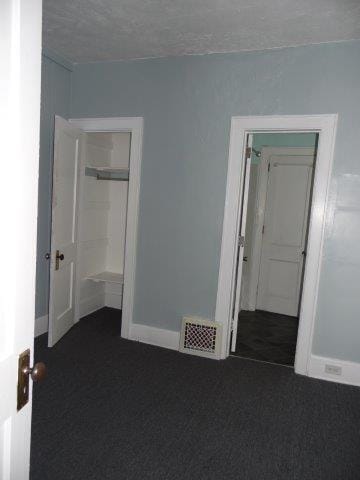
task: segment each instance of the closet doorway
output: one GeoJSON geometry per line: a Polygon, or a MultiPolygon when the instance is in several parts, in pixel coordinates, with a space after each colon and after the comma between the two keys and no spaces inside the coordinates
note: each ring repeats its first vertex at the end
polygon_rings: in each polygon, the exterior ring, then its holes
{"type": "Polygon", "coordinates": [[[50,263],[49,336],[48,345],[52,346],[81,318],[106,306],[118,309],[122,337],[129,338],[133,310],[136,258],[136,246],[140,187],[142,124],[142,118],[76,119],[68,121],[56,116],[55,122],[52,224],[50,263]]]}

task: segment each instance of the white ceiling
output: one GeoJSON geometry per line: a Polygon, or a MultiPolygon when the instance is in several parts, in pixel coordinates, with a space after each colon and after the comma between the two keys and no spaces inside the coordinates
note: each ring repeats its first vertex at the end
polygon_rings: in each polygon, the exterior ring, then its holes
{"type": "Polygon", "coordinates": [[[111,61],[127,59],[253,50],[355,39],[360,39],[360,0],[44,0],[43,27],[43,45],[73,62],[111,61]]]}

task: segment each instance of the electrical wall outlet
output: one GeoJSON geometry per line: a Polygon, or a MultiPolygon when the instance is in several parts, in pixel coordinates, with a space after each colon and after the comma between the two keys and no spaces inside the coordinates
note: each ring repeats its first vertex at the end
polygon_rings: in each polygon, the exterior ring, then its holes
{"type": "Polygon", "coordinates": [[[341,375],[342,373],[342,367],[339,366],[326,364],[325,367],[325,373],[335,375],[341,375]]]}

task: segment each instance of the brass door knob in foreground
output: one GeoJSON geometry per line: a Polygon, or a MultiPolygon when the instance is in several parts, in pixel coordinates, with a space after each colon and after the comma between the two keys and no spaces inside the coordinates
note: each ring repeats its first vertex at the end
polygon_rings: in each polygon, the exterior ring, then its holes
{"type": "Polygon", "coordinates": [[[27,367],[24,369],[24,373],[31,376],[31,377],[34,382],[41,381],[45,378],[46,374],[46,367],[44,363],[43,362],[39,362],[34,364],[33,368],[27,367]]]}

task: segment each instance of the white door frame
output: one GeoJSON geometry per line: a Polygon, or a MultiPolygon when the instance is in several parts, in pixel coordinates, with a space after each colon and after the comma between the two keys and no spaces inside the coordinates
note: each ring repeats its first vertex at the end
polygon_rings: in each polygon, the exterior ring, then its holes
{"type": "MultiPolygon", "coordinates": [[[[130,338],[130,327],[133,321],[133,315],[135,286],[137,239],[139,208],[140,186],[142,151],[143,121],[143,117],[112,117],[108,118],[81,118],[69,120],[72,124],[86,132],[131,132],[130,162],[129,186],[128,195],[128,208],[126,226],[125,257],[124,282],[123,298],[122,303],[122,319],[121,336],[124,338],[130,338]]],[[[78,303],[78,296],[75,302],[78,303]]]]}
{"type": "Polygon", "coordinates": [[[268,165],[269,159],[271,155],[296,155],[309,156],[315,153],[315,147],[276,147],[264,146],[261,150],[261,161],[259,165],[257,188],[254,213],[253,241],[251,248],[251,252],[249,260],[248,297],[246,303],[249,307],[249,310],[255,310],[257,301],[257,291],[259,280],[260,265],[263,235],[263,227],[265,216],[265,212],[267,193],[267,186],[269,174],[268,165]]]}
{"type": "Polygon", "coordinates": [[[222,341],[221,358],[226,358],[229,354],[229,348],[231,332],[231,308],[234,290],[233,279],[238,231],[237,221],[240,204],[240,196],[241,174],[244,158],[243,152],[247,134],[265,132],[283,133],[288,132],[314,132],[319,133],[319,137],[309,227],[307,257],[305,268],[295,363],[295,373],[308,375],[308,364],[311,352],[314,322],[316,312],[319,280],[324,238],[325,219],[332,168],[337,122],[337,114],[325,115],[277,116],[264,116],[232,117],[231,124],[227,181],[223,228],[216,307],[215,320],[223,324],[224,333],[222,341]]]}

